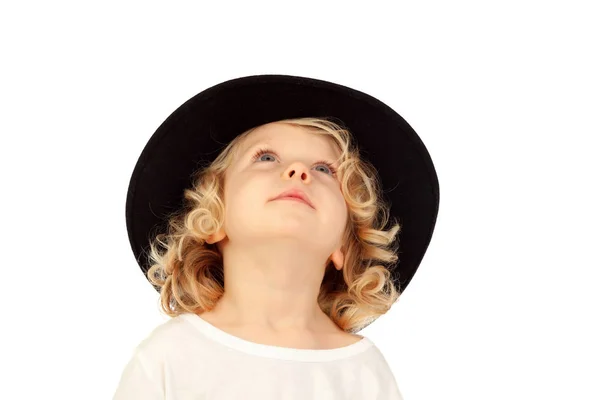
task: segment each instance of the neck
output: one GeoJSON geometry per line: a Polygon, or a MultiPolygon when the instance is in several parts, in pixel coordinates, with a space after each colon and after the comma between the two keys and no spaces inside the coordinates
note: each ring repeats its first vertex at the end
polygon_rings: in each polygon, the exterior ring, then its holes
{"type": "Polygon", "coordinates": [[[213,310],[234,324],[262,328],[274,331],[317,331],[325,329],[331,330],[335,324],[320,308],[317,301],[325,271],[326,260],[330,254],[321,250],[302,248],[297,240],[284,240],[268,246],[258,244],[245,249],[233,249],[230,244],[222,249],[224,270],[225,292],[213,310]]]}

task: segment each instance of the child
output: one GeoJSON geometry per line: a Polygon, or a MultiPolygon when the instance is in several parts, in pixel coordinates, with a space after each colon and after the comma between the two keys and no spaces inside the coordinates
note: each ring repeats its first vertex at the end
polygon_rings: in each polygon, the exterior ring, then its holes
{"type": "Polygon", "coordinates": [[[158,129],[144,149],[133,172],[127,197],[126,216],[130,242],[142,271],[160,293],[161,310],[171,317],[138,345],[123,372],[114,399],[220,400],[225,399],[332,399],[402,399],[395,378],[377,345],[357,333],[388,311],[413,276],[429,244],[437,216],[439,197],[438,179],[426,148],[411,127],[389,107],[362,92],[329,82],[293,76],[265,75],[234,79],[205,90],[179,107],[158,129]]]}

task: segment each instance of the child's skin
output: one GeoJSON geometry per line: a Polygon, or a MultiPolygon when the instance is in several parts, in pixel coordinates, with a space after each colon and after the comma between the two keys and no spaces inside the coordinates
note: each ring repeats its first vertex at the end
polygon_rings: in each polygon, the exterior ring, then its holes
{"type": "Polygon", "coordinates": [[[237,156],[227,170],[224,189],[225,219],[223,228],[206,242],[216,243],[223,255],[225,283],[225,293],[213,309],[202,313],[202,318],[221,329],[240,338],[258,343],[286,347],[322,349],[342,347],[360,340],[362,336],[344,332],[318,307],[317,299],[327,260],[331,258],[340,275],[344,259],[341,250],[342,235],[347,221],[347,208],[338,179],[327,166],[316,161],[325,160],[337,167],[336,160],[340,153],[330,138],[311,133],[305,128],[276,122],[265,125],[252,132],[242,143],[237,156]],[[299,188],[307,194],[315,208],[299,202],[284,200],[269,200],[290,188],[299,188]],[[273,151],[252,159],[257,150],[266,147],[273,151]]]}

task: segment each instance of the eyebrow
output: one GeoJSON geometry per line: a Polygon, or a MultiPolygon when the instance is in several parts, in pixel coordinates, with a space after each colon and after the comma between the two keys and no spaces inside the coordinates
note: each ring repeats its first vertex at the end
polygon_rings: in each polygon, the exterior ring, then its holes
{"type": "Polygon", "coordinates": [[[249,152],[259,146],[261,147],[265,146],[271,146],[270,144],[263,141],[259,141],[261,142],[257,142],[248,147],[246,150],[241,153],[241,156],[244,156],[249,152]]]}

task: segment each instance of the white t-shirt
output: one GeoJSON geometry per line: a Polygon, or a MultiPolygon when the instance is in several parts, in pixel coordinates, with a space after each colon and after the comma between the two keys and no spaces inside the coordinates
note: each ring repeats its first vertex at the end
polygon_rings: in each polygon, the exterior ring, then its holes
{"type": "Polygon", "coordinates": [[[132,357],[125,367],[116,391],[112,400],[255,400],[403,400],[392,372],[382,354],[372,341],[365,337],[359,341],[341,348],[316,350],[310,349],[297,349],[259,344],[245,340],[221,330],[194,313],[186,313],[170,319],[156,327],[135,349],[132,357]]]}

